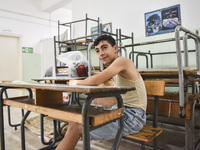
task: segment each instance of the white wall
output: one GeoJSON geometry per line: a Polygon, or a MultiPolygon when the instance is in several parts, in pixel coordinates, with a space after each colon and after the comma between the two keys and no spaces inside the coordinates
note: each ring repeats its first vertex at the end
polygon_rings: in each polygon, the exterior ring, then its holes
{"type": "MultiPolygon", "coordinates": [[[[183,26],[189,29],[200,29],[200,20],[199,22],[200,15],[199,11],[200,1],[198,0],[175,0],[171,1],[163,0],[154,0],[148,1],[142,0],[138,1],[134,0],[88,0],[72,0],[72,10],[73,11],[61,8],[51,13],[46,12],[42,11],[39,0],[0,0],[0,32],[11,34],[19,35],[22,37],[22,41],[21,45],[25,47],[34,47],[34,53],[39,54],[37,57],[41,57],[41,66],[41,77],[44,73],[44,70],[53,65],[54,60],[52,60],[53,56],[53,43],[51,47],[50,45],[49,51],[46,48],[43,52],[42,49],[44,47],[49,47],[44,45],[48,40],[51,41],[54,35],[57,35],[57,20],[60,20],[62,22],[68,22],[72,20],[79,20],[85,18],[86,12],[90,18],[96,19],[100,16],[100,23],[107,23],[112,22],[113,31],[115,32],[116,28],[121,28],[123,34],[130,35],[132,31],[134,33],[135,41],[142,41],[159,39],[171,35],[175,35],[172,33],[149,37],[145,37],[144,13],[175,5],[180,3],[181,11],[181,17],[183,26]]],[[[82,36],[85,29],[83,24],[76,24],[76,28],[73,28],[73,37],[77,37],[82,36]]],[[[174,50],[174,45],[171,44],[167,46],[163,45],[159,48],[165,49],[169,48],[174,50]]],[[[89,24],[89,28],[95,26],[97,24],[89,24]]],[[[161,59],[163,63],[166,63],[165,59],[161,59]]],[[[61,32],[65,30],[63,27],[61,32]]],[[[35,72],[37,68],[33,68],[35,72]]],[[[174,63],[171,60],[170,63],[174,63]]],[[[90,30],[87,31],[90,33],[90,30]]]]}
{"type": "MultiPolygon", "coordinates": [[[[198,0],[163,0],[137,0],[139,1],[133,0],[99,0],[101,1],[93,0],[73,0],[72,4],[73,20],[77,20],[85,18],[86,12],[90,18],[97,19],[97,17],[101,17],[100,18],[101,23],[105,23],[112,22],[113,32],[114,34],[117,29],[121,29],[123,34],[130,36],[132,31],[134,34],[134,43],[141,42],[152,41],[162,39],[170,38],[174,38],[174,32],[170,33],[157,35],[148,37],[145,36],[145,13],[180,4],[182,26],[186,27],[186,28],[195,32],[196,29],[200,30],[200,19],[199,21],[200,15],[199,11],[200,1],[198,0]]],[[[156,56],[154,58],[154,67],[165,68],[177,67],[177,58],[175,53],[170,55],[156,56]]],[[[135,47],[135,50],[138,51],[148,52],[149,49],[152,52],[157,52],[176,51],[175,45],[174,41],[170,43],[145,46],[141,46],[135,47]]],[[[74,30],[74,37],[83,36],[84,26],[80,24],[75,26],[77,30],[74,30]]],[[[190,65],[194,68],[196,64],[195,57],[195,53],[190,53],[189,57],[190,65]]],[[[139,62],[139,67],[143,68],[146,67],[146,60],[140,57],[139,62]]],[[[191,41],[189,45],[189,49],[194,49],[194,41],[191,41]]],[[[129,52],[132,49],[128,49],[129,52]]],[[[122,43],[125,45],[126,43],[122,43]]],[[[97,62],[94,63],[97,64],[97,62]]]]}
{"type": "MultiPolygon", "coordinates": [[[[73,0],[72,3],[73,20],[77,20],[85,17],[86,12],[89,17],[96,19],[99,16],[102,23],[112,22],[113,30],[114,32],[118,28],[122,28],[122,33],[130,35],[131,32],[134,32],[134,37],[145,37],[145,32],[144,13],[149,12],[160,9],[175,5],[180,4],[181,9],[181,13],[182,25],[189,29],[200,28],[200,20],[199,22],[200,15],[199,11],[200,1],[198,0],[161,0],[149,0],[151,1],[143,0],[138,0],[140,1],[132,0],[83,0],[73,0]]],[[[77,29],[74,34],[77,36],[81,35],[81,31],[77,29]]]]}
{"type": "MultiPolygon", "coordinates": [[[[51,39],[58,34],[58,19],[61,22],[70,22],[72,19],[72,11],[67,9],[60,8],[52,12],[46,12],[42,11],[41,6],[41,1],[35,0],[0,0],[0,33],[5,33],[13,35],[20,35],[22,44],[21,42],[22,47],[33,47],[33,50],[36,55],[29,55],[30,61],[35,61],[38,65],[37,61],[41,61],[40,63],[42,67],[40,69],[39,67],[35,68],[25,67],[24,71],[23,69],[24,79],[28,79],[26,71],[31,73],[37,72],[41,72],[41,76],[43,76],[46,69],[54,64],[54,59],[45,59],[45,57],[54,58],[54,47],[53,49],[54,44],[52,43],[49,49],[42,50],[43,47],[46,47],[41,43],[45,39],[51,39]],[[45,65],[47,64],[50,66],[45,65]],[[44,68],[43,66],[44,63],[44,68]]],[[[23,61],[22,59],[23,63],[27,63],[27,59],[23,61]]],[[[61,33],[66,29],[61,28],[61,33]]],[[[33,77],[36,78],[38,77],[33,77]]]]}
{"type": "Polygon", "coordinates": [[[57,35],[57,21],[61,19],[61,22],[71,21],[71,11],[66,9],[58,9],[57,11],[50,13],[44,12],[40,10],[37,1],[25,0],[7,0],[5,1],[0,1],[0,32],[4,32],[18,34],[22,36],[22,46],[30,47],[34,47],[34,52],[37,53],[41,53],[41,49],[36,45],[41,41],[39,40],[47,38],[51,38],[55,35],[57,35]]]}

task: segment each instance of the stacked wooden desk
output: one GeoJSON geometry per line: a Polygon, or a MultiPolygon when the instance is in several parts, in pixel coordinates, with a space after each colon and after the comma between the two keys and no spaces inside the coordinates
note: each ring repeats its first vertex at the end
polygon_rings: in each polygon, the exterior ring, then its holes
{"type": "MultiPolygon", "coordinates": [[[[180,80],[179,76],[179,72],[178,69],[151,69],[139,70],[140,73],[144,80],[164,80],[166,84],[166,87],[178,87],[180,92],[165,92],[165,96],[159,98],[158,116],[172,117],[173,118],[184,119],[185,123],[185,149],[194,149],[194,118],[195,106],[197,101],[200,97],[200,93],[197,91],[199,90],[195,83],[200,81],[200,73],[199,75],[197,69],[191,69],[185,68],[187,69],[183,69],[183,80],[180,80]],[[191,87],[192,89],[192,93],[188,93],[188,88],[191,87]],[[183,90],[182,90],[179,88],[183,88],[183,90]]],[[[147,113],[152,113],[153,111],[153,102],[151,97],[148,97],[148,102],[147,113]]]]}

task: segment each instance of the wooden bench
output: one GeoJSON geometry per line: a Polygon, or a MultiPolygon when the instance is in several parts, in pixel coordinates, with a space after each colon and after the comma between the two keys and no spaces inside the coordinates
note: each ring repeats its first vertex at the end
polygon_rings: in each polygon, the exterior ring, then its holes
{"type": "MultiPolygon", "coordinates": [[[[35,100],[33,99],[31,99],[25,96],[21,97],[9,98],[3,100],[4,105],[7,105],[23,109],[33,112],[41,114],[60,120],[68,122],[68,121],[72,121],[80,123],[82,123],[82,115],[81,113],[82,107],[77,105],[70,105],[70,106],[67,104],[53,104],[55,105],[49,104],[49,106],[42,106],[42,104],[38,105],[35,104],[35,100]]],[[[120,108],[112,111],[103,109],[104,108],[92,108],[94,107],[90,108],[90,125],[93,126],[97,126],[104,123],[114,120],[122,116],[123,116],[123,108],[120,108]]]]}
{"type": "MultiPolygon", "coordinates": [[[[47,116],[53,118],[54,118],[54,124],[56,120],[68,122],[71,121],[77,122],[82,124],[82,106],[77,105],[73,105],[63,104],[62,105],[58,104],[54,105],[44,106],[35,105],[35,100],[27,97],[14,97],[16,98],[12,98],[4,99],[3,102],[4,105],[11,106],[23,109],[24,110],[28,110],[28,112],[33,112],[38,113],[43,115],[41,116],[47,116]]],[[[96,108],[92,107],[90,108],[89,123],[90,127],[94,127],[95,128],[100,125],[108,123],[119,118],[123,116],[123,108],[121,108],[114,110],[106,110],[102,108],[96,108]]],[[[49,144],[48,148],[49,148],[53,147],[60,138],[57,137],[57,131],[54,126],[54,137],[53,141],[46,144],[45,145],[49,144]]],[[[23,135],[25,135],[24,130],[24,124],[25,123],[21,122],[21,131],[23,135]]],[[[25,147],[25,136],[22,136],[22,142],[24,146],[22,147],[25,147]]],[[[41,131],[41,135],[42,139],[41,140],[43,144],[47,142],[43,142],[43,136],[41,131]]],[[[41,122],[41,127],[42,129],[43,125],[41,122]]]]}
{"type": "MultiPolygon", "coordinates": [[[[153,80],[149,81],[144,81],[147,93],[147,96],[154,96],[156,102],[154,107],[155,109],[154,121],[153,126],[149,126],[145,125],[142,130],[138,133],[125,136],[124,138],[138,141],[141,143],[141,148],[144,149],[145,147],[145,142],[152,142],[150,141],[154,140],[154,149],[157,149],[156,138],[158,136],[162,133],[162,129],[161,128],[157,128],[157,120],[158,104],[159,96],[164,96],[165,90],[165,81],[156,81],[153,80]]],[[[109,103],[107,106],[106,102],[108,101],[106,97],[105,99],[100,99],[104,106],[110,107],[114,104],[113,99],[109,99],[109,100],[112,104],[109,103]]],[[[103,84],[104,85],[109,86],[113,85],[111,81],[109,81],[103,84]]]]}
{"type": "Polygon", "coordinates": [[[158,106],[159,96],[164,96],[165,90],[165,82],[163,81],[145,81],[144,80],[147,93],[148,96],[154,96],[154,113],[153,122],[153,126],[149,126],[145,125],[141,131],[135,134],[133,134],[125,136],[125,139],[129,139],[135,141],[137,141],[141,143],[141,149],[144,150],[145,148],[145,142],[149,142],[153,140],[154,140],[154,144],[153,145],[154,149],[157,149],[157,143],[156,138],[162,133],[162,129],[161,128],[157,128],[157,122],[158,106]]]}

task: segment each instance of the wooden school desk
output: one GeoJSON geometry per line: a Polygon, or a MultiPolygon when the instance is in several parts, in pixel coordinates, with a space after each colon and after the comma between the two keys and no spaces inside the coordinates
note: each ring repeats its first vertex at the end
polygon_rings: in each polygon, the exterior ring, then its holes
{"type": "Polygon", "coordinates": [[[31,80],[36,81],[38,82],[43,81],[53,83],[65,84],[70,80],[81,80],[87,78],[85,77],[76,77],[62,76],[58,76],[54,77],[50,77],[36,78],[35,78],[31,80]]]}
{"type": "MultiPolygon", "coordinates": [[[[67,83],[71,80],[82,80],[86,78],[87,77],[78,77],[62,76],[57,76],[53,77],[54,76],[50,77],[36,78],[35,78],[31,80],[36,81],[40,83],[43,82],[47,83],[62,84],[69,84],[67,83]]],[[[79,100],[78,100],[75,92],[71,92],[71,95],[69,100],[69,104],[72,104],[73,101],[77,101],[75,102],[78,103],[80,106],[80,104],[79,100]]]]}
{"type": "MultiPolygon", "coordinates": [[[[1,150],[5,150],[4,130],[3,105],[8,105],[28,110],[29,114],[31,111],[37,113],[46,115],[53,118],[65,121],[75,121],[82,124],[83,131],[82,135],[83,141],[83,150],[90,150],[90,140],[89,131],[90,131],[103,125],[114,120],[119,120],[119,128],[115,140],[113,144],[112,149],[117,149],[121,138],[123,126],[123,102],[120,94],[123,94],[131,90],[135,90],[135,87],[126,87],[104,86],[71,86],[63,84],[50,84],[28,83],[22,83],[24,84],[16,83],[17,84],[9,83],[0,83],[1,90],[0,93],[0,126],[1,146],[1,150]],[[90,108],[90,104],[94,98],[106,97],[110,97],[112,96],[116,97],[118,102],[118,109],[111,111],[94,108],[90,108]],[[62,92],[72,92],[85,93],[86,97],[82,106],[78,108],[78,112],[75,107],[69,105],[63,104],[62,96],[62,92]],[[28,97],[24,96],[12,98],[4,99],[3,94],[6,89],[26,89],[30,92],[28,97]],[[33,99],[32,89],[35,89],[35,98],[33,99]]],[[[22,149],[25,149],[25,138],[22,134],[22,149]]],[[[23,125],[27,115],[25,115],[23,119],[21,124],[23,125]]],[[[24,131],[23,126],[21,126],[21,130],[24,131]]]]}

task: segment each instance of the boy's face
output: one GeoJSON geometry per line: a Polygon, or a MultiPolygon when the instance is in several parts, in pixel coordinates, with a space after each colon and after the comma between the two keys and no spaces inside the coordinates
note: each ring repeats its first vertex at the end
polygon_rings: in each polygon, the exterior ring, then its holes
{"type": "Polygon", "coordinates": [[[118,56],[118,46],[116,45],[115,44],[112,48],[111,44],[106,41],[101,41],[96,47],[95,45],[95,50],[97,54],[99,59],[103,64],[110,65],[118,56]]]}

